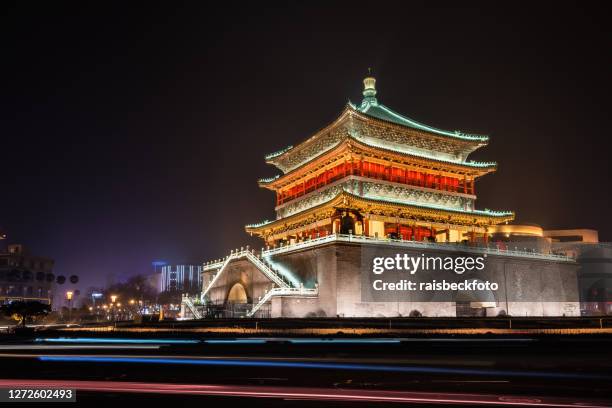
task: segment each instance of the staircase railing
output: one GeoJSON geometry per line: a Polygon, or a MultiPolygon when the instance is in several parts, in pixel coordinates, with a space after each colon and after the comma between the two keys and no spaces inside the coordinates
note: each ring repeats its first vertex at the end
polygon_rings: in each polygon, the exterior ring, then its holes
{"type": "Polygon", "coordinates": [[[285,280],[282,276],[277,273],[261,259],[254,255],[249,249],[245,250],[234,252],[227,256],[223,262],[216,263],[216,265],[220,265],[219,269],[202,293],[202,298],[204,298],[217,281],[228,265],[231,261],[243,258],[248,260],[273,282],[280,287],[285,288],[291,287],[291,283],[285,280]]]}
{"type": "Polygon", "coordinates": [[[200,312],[194,304],[192,300],[189,296],[183,296],[182,301],[187,307],[191,312],[196,319],[201,319],[202,317],[201,313],[200,312]]]}
{"type": "Polygon", "coordinates": [[[318,288],[303,288],[281,287],[276,287],[278,288],[273,288],[267,292],[265,294],[253,307],[247,314],[248,317],[252,317],[259,309],[273,297],[278,296],[295,296],[310,297],[314,297],[318,296],[318,288]]]}

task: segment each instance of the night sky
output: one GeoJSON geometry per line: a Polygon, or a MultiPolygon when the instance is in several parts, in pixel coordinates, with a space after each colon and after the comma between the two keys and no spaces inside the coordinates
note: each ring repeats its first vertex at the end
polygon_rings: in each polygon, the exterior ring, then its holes
{"type": "Polygon", "coordinates": [[[82,276],[82,287],[104,284],[112,273],[118,280],[139,273],[151,273],[151,261],[197,262],[220,257],[242,244],[262,245],[244,232],[243,225],[273,218],[274,194],[257,186],[256,179],[277,174],[278,170],[264,163],[264,155],[299,142],[337,118],[347,101],[360,102],[363,78],[371,66],[376,76],[379,102],[414,119],[440,128],[491,135],[491,144],[472,155],[472,159],[498,161],[499,171],[477,182],[478,208],[515,210],[519,222],[537,223],[546,228],[598,228],[601,240],[612,240],[610,212],[610,38],[608,14],[592,5],[560,8],[557,1],[533,7],[530,3],[508,2],[506,8],[489,2],[461,7],[432,6],[433,2],[347,2],[326,6],[266,6],[261,2],[228,4],[227,9],[211,9],[203,2],[183,8],[166,1],[167,8],[128,8],[125,3],[80,6],[48,2],[44,9],[36,2],[16,2],[17,6],[2,5],[2,41],[0,226],[12,242],[25,243],[33,252],[56,259],[55,274],[82,276]]]}

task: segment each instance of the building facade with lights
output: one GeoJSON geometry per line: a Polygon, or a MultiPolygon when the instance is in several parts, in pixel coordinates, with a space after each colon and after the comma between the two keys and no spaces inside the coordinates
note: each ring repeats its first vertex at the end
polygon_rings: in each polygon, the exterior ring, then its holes
{"type": "Polygon", "coordinates": [[[159,288],[160,292],[178,292],[193,293],[201,291],[202,287],[202,265],[179,264],[173,265],[166,264],[161,267],[160,283],[159,288]]]}
{"type": "Polygon", "coordinates": [[[44,257],[32,255],[24,245],[18,244],[10,244],[5,251],[0,252],[0,303],[6,303],[17,300],[24,301],[37,301],[48,304],[52,304],[55,277],[52,272],[54,264],[54,260],[44,257]]]}
{"type": "Polygon", "coordinates": [[[349,102],[336,120],[301,143],[266,156],[266,161],[279,169],[282,174],[258,181],[260,185],[276,194],[276,219],[245,226],[247,233],[262,238],[265,247],[256,253],[248,248],[232,251],[228,257],[204,264],[202,293],[199,298],[183,297],[183,315],[198,318],[206,315],[292,317],[338,316],[352,317],[512,315],[543,316],[579,315],[576,261],[568,257],[552,253],[550,242],[539,227],[507,225],[514,219],[514,212],[476,209],[476,180],[496,170],[496,163],[469,160],[468,155],[489,143],[489,136],[439,129],[417,122],[390,109],[378,101],[375,77],[364,79],[363,101],[357,105],[349,102]],[[379,251],[391,253],[401,251],[415,255],[483,255],[488,257],[487,273],[503,285],[485,302],[471,298],[470,294],[459,293],[450,301],[364,301],[362,275],[364,252],[379,251]],[[541,295],[550,291],[558,295],[553,303],[541,295]]]}

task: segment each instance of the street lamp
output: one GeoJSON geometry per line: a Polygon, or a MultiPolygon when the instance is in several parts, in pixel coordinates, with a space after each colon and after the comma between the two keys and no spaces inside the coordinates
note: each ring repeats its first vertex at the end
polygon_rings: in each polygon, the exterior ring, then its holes
{"type": "Polygon", "coordinates": [[[68,300],[69,310],[69,323],[71,320],[71,316],[72,308],[71,303],[73,296],[73,292],[71,291],[67,291],[66,294],[66,299],[68,300]]]}
{"type": "Polygon", "coordinates": [[[112,295],[110,296],[111,302],[110,307],[112,310],[112,316],[114,322],[116,319],[116,307],[115,303],[118,297],[117,295],[112,295]]]}

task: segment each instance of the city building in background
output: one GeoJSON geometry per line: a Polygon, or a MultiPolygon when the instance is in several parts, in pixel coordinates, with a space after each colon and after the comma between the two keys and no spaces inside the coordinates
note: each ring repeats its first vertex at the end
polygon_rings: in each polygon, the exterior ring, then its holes
{"type": "Polygon", "coordinates": [[[612,315],[612,244],[599,242],[597,231],[588,229],[572,229],[568,230],[554,230],[544,231],[545,236],[551,240],[552,249],[556,253],[574,257],[579,265],[578,273],[581,314],[585,316],[593,316],[612,315]]]}
{"type": "Polygon", "coordinates": [[[202,265],[185,264],[171,265],[167,264],[160,267],[161,271],[160,282],[160,292],[169,292],[196,293],[202,290],[202,265]]]}
{"type": "Polygon", "coordinates": [[[54,264],[54,260],[46,257],[37,256],[30,253],[26,247],[20,244],[9,244],[6,249],[0,251],[0,302],[4,303],[15,300],[24,300],[39,301],[48,304],[52,304],[55,277],[52,272],[54,264]]]}
{"type": "MultiPolygon", "coordinates": [[[[182,317],[279,317],[508,316],[579,316],[584,310],[579,282],[584,265],[575,255],[558,247],[558,241],[579,241],[584,245],[598,245],[596,235],[557,231],[544,232],[540,226],[510,224],[515,218],[514,212],[476,209],[476,180],[496,170],[496,163],[469,160],[468,155],[489,143],[488,136],[434,128],[395,112],[378,101],[375,77],[364,78],[363,99],[360,104],[348,103],[337,119],[299,144],[266,156],[266,161],[279,169],[282,174],[259,181],[259,185],[276,193],[276,219],[246,226],[246,232],[263,239],[261,252],[243,248],[204,265],[202,293],[197,297],[183,296],[182,317]],[[400,251],[414,257],[487,256],[487,279],[499,283],[499,288],[476,296],[469,291],[458,291],[443,301],[423,300],[408,294],[400,300],[364,300],[363,261],[373,250],[391,255],[400,251]]],[[[438,276],[453,281],[454,272],[438,276]]],[[[600,280],[590,285],[611,287],[600,280]]],[[[596,296],[606,296],[596,289],[596,296]]]]}

